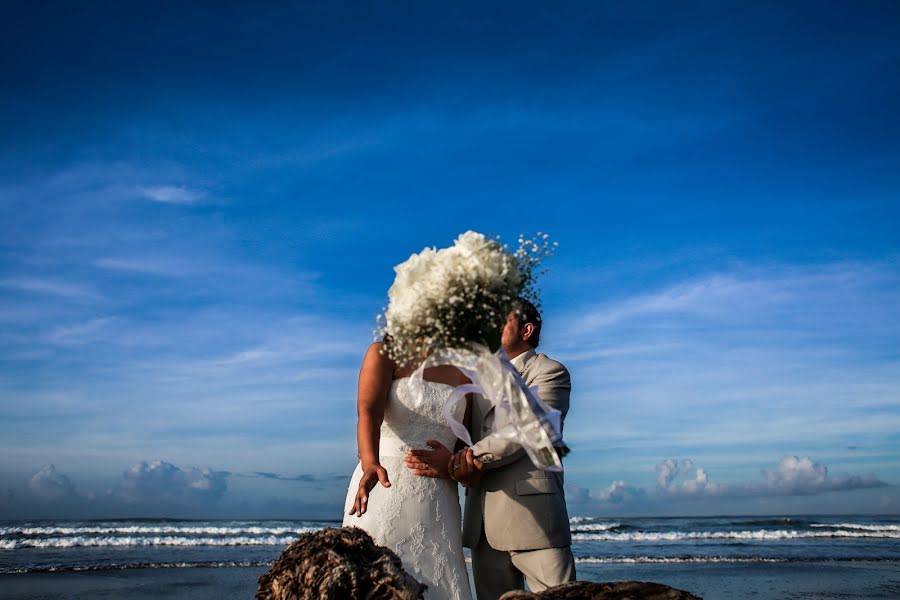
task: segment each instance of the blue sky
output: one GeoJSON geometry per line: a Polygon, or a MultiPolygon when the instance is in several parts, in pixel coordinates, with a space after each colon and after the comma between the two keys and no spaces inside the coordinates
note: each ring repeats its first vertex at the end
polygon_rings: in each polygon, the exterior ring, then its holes
{"type": "Polygon", "coordinates": [[[567,461],[570,513],[603,515],[832,512],[898,513],[900,506],[900,289],[900,42],[900,10],[892,3],[566,3],[424,4],[265,3],[116,4],[84,2],[10,8],[0,28],[0,431],[0,510],[9,517],[150,515],[195,516],[338,516],[355,455],[355,378],[396,264],[427,245],[446,245],[468,228],[514,240],[519,233],[548,232],[561,244],[544,284],[544,351],[568,364],[575,384],[566,434],[574,452],[567,461]]]}

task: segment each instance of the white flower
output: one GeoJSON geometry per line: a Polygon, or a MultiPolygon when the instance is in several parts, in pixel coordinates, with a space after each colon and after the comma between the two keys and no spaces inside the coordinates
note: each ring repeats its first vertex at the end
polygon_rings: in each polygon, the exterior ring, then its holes
{"type": "Polygon", "coordinates": [[[389,291],[389,305],[384,314],[385,326],[381,332],[390,336],[389,353],[401,364],[423,348],[431,349],[474,342],[498,344],[502,323],[497,321],[524,292],[535,299],[533,268],[540,263],[540,252],[550,256],[545,236],[540,236],[544,242],[541,249],[534,240],[520,239],[520,248],[515,252],[475,231],[467,231],[459,236],[450,247],[440,249],[426,248],[395,268],[396,278],[389,291]]]}

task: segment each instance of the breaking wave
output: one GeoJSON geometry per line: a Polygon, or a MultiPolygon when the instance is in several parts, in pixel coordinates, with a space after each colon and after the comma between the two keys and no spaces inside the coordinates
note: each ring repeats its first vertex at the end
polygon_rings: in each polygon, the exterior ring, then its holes
{"type": "Polygon", "coordinates": [[[165,546],[190,547],[211,546],[286,546],[297,539],[292,536],[281,536],[269,535],[256,537],[244,536],[222,537],[146,536],[135,537],[131,536],[119,537],[93,537],[79,536],[64,538],[40,538],[32,539],[0,540],[0,549],[41,548],[111,547],[142,547],[165,546]]]}
{"type": "Polygon", "coordinates": [[[180,561],[176,562],[143,562],[96,564],[70,565],[53,565],[37,567],[0,568],[0,574],[12,574],[54,572],[79,572],[102,571],[136,569],[202,568],[244,568],[267,567],[272,565],[274,561],[197,561],[193,562],[180,561]]]}
{"type": "Polygon", "coordinates": [[[874,524],[855,524],[851,523],[831,524],[819,524],[815,523],[810,526],[816,528],[830,528],[879,532],[900,532],[900,525],[874,524]]]}
{"type": "Polygon", "coordinates": [[[187,535],[212,535],[217,536],[240,535],[275,535],[300,534],[321,529],[317,527],[267,527],[263,526],[229,527],[205,526],[137,526],[90,526],[68,527],[12,527],[0,528],[0,535],[46,536],[63,535],[168,535],[176,534],[187,535]]]}
{"type": "Polygon", "coordinates": [[[618,533],[614,532],[596,533],[573,533],[573,540],[579,541],[662,542],[675,542],[689,540],[740,540],[759,541],[812,538],[893,538],[900,539],[900,531],[887,530],[883,531],[854,531],[842,529],[833,531],[764,530],[688,532],[636,532],[618,533]]]}
{"type": "MultiPolygon", "coordinates": [[[[576,558],[576,563],[593,564],[697,564],[720,563],[782,563],[833,562],[835,557],[793,557],[727,556],[689,556],[671,557],[638,556],[634,557],[584,557],[576,558]]],[[[896,559],[881,557],[854,557],[852,558],[842,558],[841,561],[858,562],[892,562],[896,559]]]]}

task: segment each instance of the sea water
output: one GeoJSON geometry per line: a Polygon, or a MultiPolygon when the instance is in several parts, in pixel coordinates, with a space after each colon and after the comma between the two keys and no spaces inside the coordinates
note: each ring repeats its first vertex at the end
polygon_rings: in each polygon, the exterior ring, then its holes
{"type": "MultiPolygon", "coordinates": [[[[708,598],[900,598],[900,516],[843,516],[698,517],[680,518],[613,518],[573,517],[571,525],[578,578],[599,581],[639,580],[660,582],[708,598]]],[[[132,598],[249,598],[256,589],[256,581],[283,549],[302,533],[341,525],[337,520],[241,520],[215,521],[138,519],[120,520],[0,522],[0,598],[75,598],[128,596],[132,598]]]]}

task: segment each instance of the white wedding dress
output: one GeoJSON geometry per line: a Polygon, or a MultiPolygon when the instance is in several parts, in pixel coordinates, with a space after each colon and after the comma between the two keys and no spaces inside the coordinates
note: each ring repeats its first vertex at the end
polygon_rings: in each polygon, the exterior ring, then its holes
{"type": "MultiPolygon", "coordinates": [[[[441,414],[443,405],[453,389],[452,385],[424,381],[424,403],[415,408],[408,385],[409,378],[393,380],[380,432],[380,463],[387,471],[392,487],[385,488],[379,482],[371,491],[365,512],[361,517],[347,514],[353,505],[362,475],[361,466],[357,466],[350,483],[345,504],[343,525],[360,527],[368,532],[378,544],[392,549],[401,558],[404,568],[428,588],[425,597],[430,600],[471,600],[471,594],[461,541],[461,515],[456,482],[452,480],[414,476],[402,460],[409,448],[425,448],[427,439],[437,440],[452,450],[457,439],[441,414]]],[[[465,403],[461,402],[455,408],[455,417],[461,421],[465,403]]]]}

